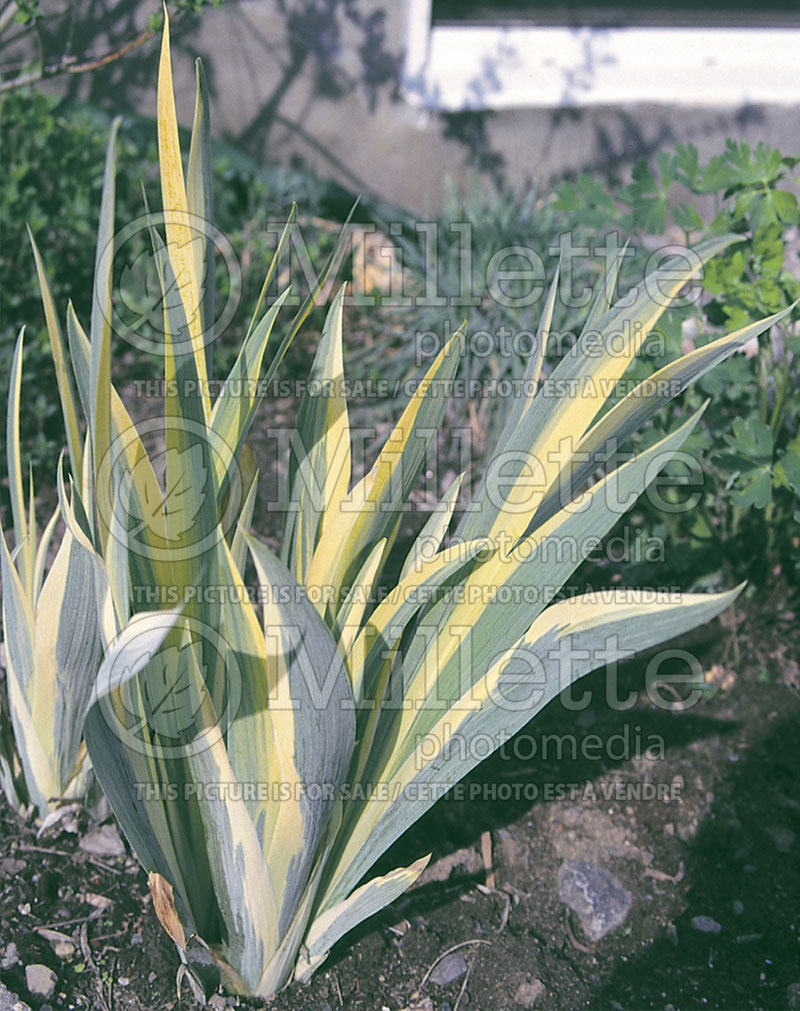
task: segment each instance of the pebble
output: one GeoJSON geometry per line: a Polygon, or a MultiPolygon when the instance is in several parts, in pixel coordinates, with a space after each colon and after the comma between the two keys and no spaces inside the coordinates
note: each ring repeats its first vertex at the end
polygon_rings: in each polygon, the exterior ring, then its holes
{"type": "Polygon", "coordinates": [[[4,970],[8,970],[18,963],[18,950],[16,945],[14,942],[10,942],[7,946],[3,957],[0,963],[0,967],[4,970]]]}
{"type": "Polygon", "coordinates": [[[743,914],[744,910],[744,905],[741,900],[735,899],[737,900],[733,900],[732,907],[735,914],[739,915],[743,914]]]}
{"type": "Polygon", "coordinates": [[[70,940],[61,941],[55,940],[57,941],[51,941],[51,946],[56,956],[63,960],[71,959],[74,955],[76,950],[75,946],[70,940]]]}
{"type": "Polygon", "coordinates": [[[766,834],[770,836],[779,852],[788,854],[792,847],[795,837],[793,830],[779,826],[777,827],[769,827],[765,829],[766,834]]]}
{"type": "Polygon", "coordinates": [[[43,997],[46,1001],[54,995],[57,982],[57,976],[48,966],[38,963],[26,966],[26,985],[29,992],[34,995],[43,997]]]}
{"type": "Polygon", "coordinates": [[[112,824],[107,824],[89,832],[79,841],[79,848],[93,856],[102,857],[120,857],[125,856],[125,848],[116,826],[112,824]]]}
{"type": "Polygon", "coordinates": [[[546,991],[544,984],[538,978],[530,982],[525,982],[520,985],[517,990],[514,999],[516,1004],[524,1008],[530,1009],[535,1008],[537,1002],[545,995],[546,991]]]}
{"type": "Polygon", "coordinates": [[[0,862],[0,866],[5,874],[9,876],[15,876],[21,873],[27,868],[27,864],[24,860],[20,860],[10,857],[6,857],[0,862]]]}
{"type": "Polygon", "coordinates": [[[722,926],[715,920],[709,916],[701,915],[692,918],[691,923],[694,928],[700,932],[718,934],[722,932],[722,926]]]}
{"type": "Polygon", "coordinates": [[[632,904],[632,898],[615,875],[594,864],[579,860],[568,860],[563,863],[559,873],[559,898],[577,913],[586,936],[594,943],[624,923],[632,904]]]}
{"type": "Polygon", "coordinates": [[[0,982],[0,1011],[31,1011],[30,1006],[19,998],[17,995],[11,992],[0,982]]]}
{"type": "Polygon", "coordinates": [[[435,967],[429,977],[431,981],[440,986],[445,986],[457,979],[467,972],[468,966],[464,957],[459,953],[453,953],[444,957],[435,967]]]}

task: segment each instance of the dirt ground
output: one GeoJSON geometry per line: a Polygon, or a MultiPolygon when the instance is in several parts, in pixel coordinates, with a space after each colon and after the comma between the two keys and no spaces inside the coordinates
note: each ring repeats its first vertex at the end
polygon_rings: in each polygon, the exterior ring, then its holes
{"type": "MultiPolygon", "coordinates": [[[[310,984],[291,987],[268,1003],[213,996],[211,1007],[271,1008],[275,1011],[398,1011],[402,1009],[506,1011],[522,1008],[561,1011],[576,1009],[781,1009],[800,1008],[800,749],[800,696],[795,688],[798,622],[780,602],[751,613],[735,625],[714,623],[696,651],[715,690],[700,704],[686,712],[657,708],[641,691],[646,657],[620,670],[620,690],[639,690],[638,701],[628,712],[614,712],[606,705],[604,673],[599,671],[579,684],[593,693],[590,706],[577,714],[555,701],[533,723],[470,776],[463,799],[444,799],[378,865],[386,870],[433,850],[432,866],[420,885],[343,941],[310,984]],[[568,860],[584,860],[613,873],[633,900],[622,924],[595,943],[584,934],[578,917],[559,899],[559,869],[568,860]],[[598,750],[580,747],[592,733],[604,743],[598,750]]],[[[85,810],[41,836],[3,806],[0,815],[0,982],[34,1010],[90,1008],[105,1011],[166,1011],[197,1008],[186,983],[177,997],[179,958],[153,914],[144,873],[130,854],[94,856],[79,845],[92,828],[85,810]],[[28,991],[26,967],[39,964],[53,969],[58,982],[49,1001],[28,991]]],[[[0,1010],[16,1003],[0,989],[0,1010]]]]}

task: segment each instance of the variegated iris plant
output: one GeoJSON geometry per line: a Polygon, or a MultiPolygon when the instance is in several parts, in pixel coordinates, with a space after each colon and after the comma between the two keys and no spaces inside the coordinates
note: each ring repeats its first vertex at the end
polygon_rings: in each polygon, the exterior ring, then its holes
{"type": "MultiPolygon", "coordinates": [[[[527,366],[528,394],[517,399],[471,503],[448,540],[461,478],[448,489],[403,560],[394,557],[399,523],[440,427],[464,340],[458,332],[433,362],[366,476],[353,481],[348,407],[342,389],[342,291],[332,300],[292,444],[282,558],[249,531],[260,508],[245,442],[260,400],[266,350],[285,298],[258,308],[229,379],[213,401],[208,386],[206,345],[213,336],[213,236],[208,227],[211,186],[207,105],[201,68],[187,176],[181,164],[166,28],[157,89],[164,230],[151,232],[163,292],[166,395],[156,448],[132,419],[111,380],[114,133],[110,139],[101,212],[93,309],[88,335],[69,306],[63,335],[40,253],[34,248],[66,428],[69,459],[58,475],[59,507],[38,538],[30,483],[26,505],[18,438],[22,335],[15,354],[7,413],[13,548],[1,542],[8,700],[16,752],[8,744],[0,758],[5,793],[17,807],[33,802],[42,817],[65,796],[80,793],[88,765],[84,749],[132,847],[149,873],[156,911],[187,962],[213,965],[233,991],[267,996],[294,978],[307,979],[341,936],[410,887],[427,858],[363,883],[375,862],[440,796],[478,763],[474,740],[503,742],[576,678],[619,655],[650,647],[720,613],[737,594],[693,595],[655,606],[634,590],[550,602],[582,559],[683,444],[699,419],[695,416],[635,458],[590,483],[609,446],[619,445],[665,401],[771,324],[771,318],[710,343],[668,366],[603,414],[604,402],[664,310],[693,274],[684,256],[667,261],[624,306],[610,304],[616,276],[607,277],[579,341],[535,394],[558,285],[554,282],[544,305],[538,345],[527,366]],[[64,531],[46,576],[48,549],[60,520],[64,531]],[[377,605],[374,594],[400,562],[399,575],[377,605]],[[255,574],[259,598],[246,591],[255,574]]],[[[311,307],[314,291],[289,323],[265,373],[268,380],[311,307]]],[[[731,241],[721,238],[695,249],[694,263],[703,263],[731,241]]],[[[268,290],[286,233],[263,288],[268,290]]]]}

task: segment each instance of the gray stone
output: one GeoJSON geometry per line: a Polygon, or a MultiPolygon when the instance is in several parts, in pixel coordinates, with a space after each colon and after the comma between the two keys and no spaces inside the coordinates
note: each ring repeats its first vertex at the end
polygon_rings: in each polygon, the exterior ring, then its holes
{"type": "Polygon", "coordinates": [[[767,827],[765,831],[772,839],[777,849],[782,853],[789,853],[792,847],[795,838],[795,834],[791,829],[781,826],[767,827]]]}
{"type": "Polygon", "coordinates": [[[7,970],[13,967],[19,961],[18,956],[18,950],[16,945],[14,942],[10,942],[7,946],[4,954],[0,963],[0,968],[7,970]]]}
{"type": "Polygon", "coordinates": [[[121,857],[125,855],[125,848],[116,826],[112,824],[107,824],[91,831],[80,840],[79,849],[98,857],[121,857]]]}
{"type": "Polygon", "coordinates": [[[694,928],[700,932],[718,934],[722,932],[722,926],[715,920],[709,916],[701,915],[692,918],[691,923],[694,928]]]}
{"type": "Polygon", "coordinates": [[[26,983],[28,991],[34,995],[42,997],[46,1000],[52,997],[55,992],[57,981],[56,973],[45,965],[37,963],[26,966],[26,983]]]}
{"type": "Polygon", "coordinates": [[[440,986],[445,986],[457,979],[467,972],[468,966],[464,957],[459,953],[453,953],[444,957],[435,967],[429,977],[431,981],[440,986]]]}
{"type": "Polygon", "coordinates": [[[0,1011],[31,1011],[30,1006],[19,998],[17,995],[11,992],[0,982],[0,1011]]]}
{"type": "Polygon", "coordinates": [[[559,870],[559,899],[577,913],[586,936],[594,943],[624,923],[632,904],[632,898],[615,875],[591,863],[580,860],[566,860],[559,870]]]}
{"type": "Polygon", "coordinates": [[[516,991],[514,999],[516,1004],[524,1008],[531,1009],[535,1008],[537,1003],[546,994],[546,989],[542,981],[537,978],[531,982],[525,982],[520,985],[516,991]]]}

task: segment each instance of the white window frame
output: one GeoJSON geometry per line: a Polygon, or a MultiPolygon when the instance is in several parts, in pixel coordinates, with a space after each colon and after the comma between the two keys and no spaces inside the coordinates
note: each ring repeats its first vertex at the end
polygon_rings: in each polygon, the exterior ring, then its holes
{"type": "Polygon", "coordinates": [[[647,103],[731,107],[752,104],[797,104],[800,100],[800,28],[688,28],[638,27],[634,28],[432,25],[431,0],[407,0],[408,29],[403,88],[405,99],[414,106],[437,111],[494,110],[525,107],[556,107],[647,103]]]}

